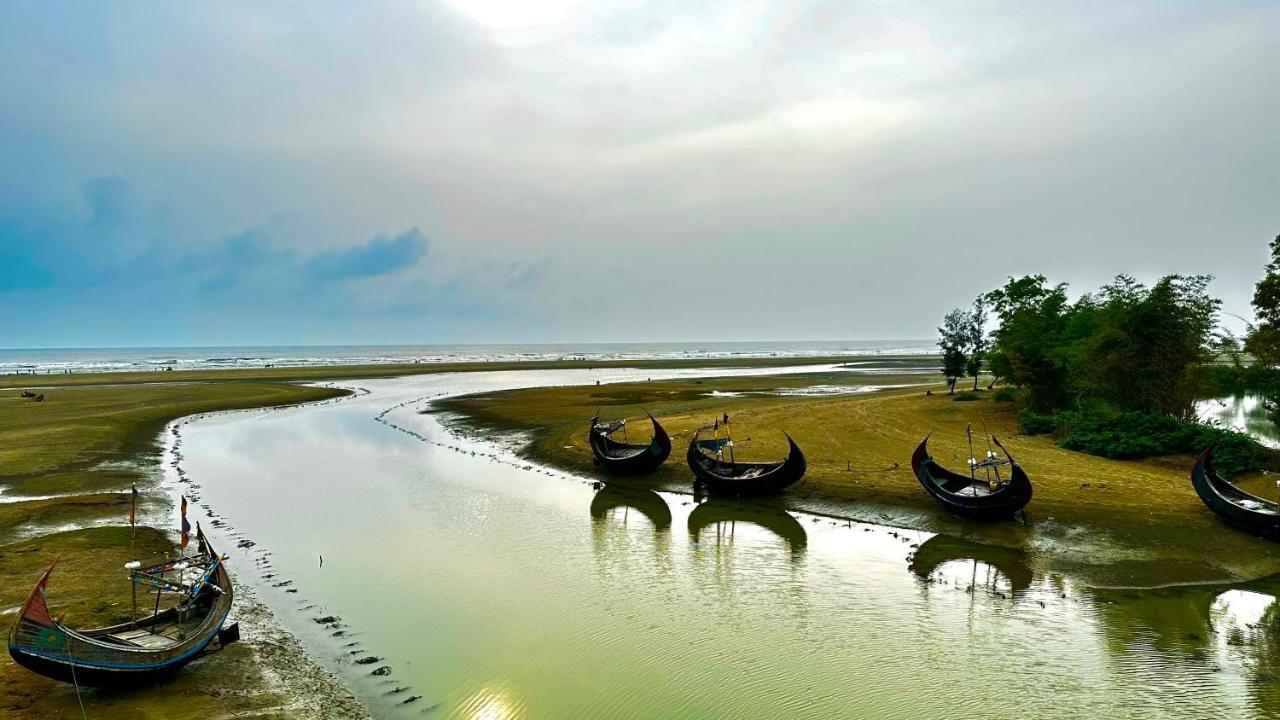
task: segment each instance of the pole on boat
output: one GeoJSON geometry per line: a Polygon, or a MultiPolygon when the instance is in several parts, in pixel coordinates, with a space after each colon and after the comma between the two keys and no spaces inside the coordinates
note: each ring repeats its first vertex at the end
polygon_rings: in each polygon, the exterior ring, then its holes
{"type": "Polygon", "coordinates": [[[972,480],[976,481],[976,459],[974,455],[974,451],[972,435],[972,427],[970,423],[966,427],[966,431],[970,453],[970,457],[968,463],[972,480]]]}
{"type": "Polygon", "coordinates": [[[1000,476],[996,453],[994,451],[991,441],[991,436],[985,422],[985,418],[980,415],[980,420],[983,426],[984,436],[988,448],[987,453],[987,460],[992,463],[987,466],[988,484],[994,489],[1004,483],[1000,476]],[[995,474],[995,483],[991,483],[991,474],[993,470],[995,474]]]}

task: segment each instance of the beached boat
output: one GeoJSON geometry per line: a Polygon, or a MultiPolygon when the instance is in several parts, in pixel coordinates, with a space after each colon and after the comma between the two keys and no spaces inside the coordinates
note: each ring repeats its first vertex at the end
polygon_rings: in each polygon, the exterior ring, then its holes
{"type": "Polygon", "coordinates": [[[669,457],[672,447],[670,438],[662,427],[652,415],[648,415],[653,427],[653,437],[648,443],[636,444],[616,440],[614,436],[620,431],[625,433],[626,424],[625,420],[611,423],[600,423],[598,414],[590,420],[589,443],[596,463],[611,472],[620,474],[648,472],[658,467],[669,457]]]}
{"type": "Polygon", "coordinates": [[[73,630],[51,615],[46,599],[47,586],[57,561],[43,574],[21,609],[8,634],[9,655],[20,665],[49,678],[82,686],[123,687],[149,682],[171,675],[192,661],[238,639],[238,625],[223,626],[233,603],[232,585],[221,559],[210,546],[197,526],[198,553],[145,568],[130,567],[136,613],[138,585],[156,589],[155,609],[148,617],[109,627],[90,630],[73,630]],[[162,611],[158,610],[162,593],[178,594],[178,604],[162,611]]]}
{"type": "Polygon", "coordinates": [[[1247,532],[1273,540],[1280,540],[1280,504],[1251,494],[1222,478],[1213,470],[1212,459],[1214,446],[1210,445],[1201,454],[1192,469],[1192,484],[1197,494],[1204,503],[1225,522],[1247,532]]]}
{"type": "Polygon", "coordinates": [[[804,454],[791,437],[785,433],[789,446],[789,452],[785,459],[775,462],[735,462],[732,455],[732,440],[728,438],[700,439],[700,430],[695,433],[686,455],[687,462],[695,477],[695,485],[701,485],[709,494],[734,497],[767,495],[777,493],[801,480],[806,472],[807,464],[804,454]]]}
{"type": "Polygon", "coordinates": [[[943,468],[930,457],[927,446],[930,435],[926,435],[914,452],[911,460],[913,472],[925,490],[949,510],[964,517],[986,520],[997,520],[1010,518],[1025,507],[1032,497],[1032,485],[1027,475],[995,437],[990,438],[1005,455],[1006,460],[1000,460],[994,451],[989,448],[985,460],[969,459],[970,474],[964,475],[943,468]]]}

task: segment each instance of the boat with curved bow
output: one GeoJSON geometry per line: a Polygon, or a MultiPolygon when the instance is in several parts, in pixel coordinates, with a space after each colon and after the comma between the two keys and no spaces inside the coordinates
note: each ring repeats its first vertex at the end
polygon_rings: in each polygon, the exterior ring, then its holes
{"type": "Polygon", "coordinates": [[[215,552],[197,526],[197,553],[141,569],[130,562],[136,613],[137,587],[155,588],[157,609],[151,616],[112,626],[88,630],[71,629],[53,616],[46,601],[46,591],[57,560],[46,570],[21,608],[7,635],[10,656],[21,666],[55,680],[92,687],[125,687],[157,680],[177,672],[187,664],[238,639],[238,625],[224,626],[233,602],[233,588],[222,558],[215,552]],[[164,610],[157,610],[164,593],[179,596],[176,605],[164,610]]]}
{"type": "Polygon", "coordinates": [[[1280,540],[1280,504],[1249,493],[1219,475],[1213,468],[1212,459],[1215,446],[1210,444],[1200,455],[1192,469],[1192,484],[1197,494],[1204,503],[1225,522],[1239,529],[1273,540],[1280,540]]]}
{"type": "Polygon", "coordinates": [[[672,447],[670,437],[652,414],[646,413],[652,424],[653,434],[650,442],[641,444],[630,443],[625,440],[626,420],[607,423],[601,423],[598,414],[591,419],[589,434],[589,442],[596,464],[613,473],[624,474],[633,474],[653,471],[669,457],[672,447]],[[620,432],[624,433],[624,441],[618,441],[614,436],[620,432]]]}
{"type": "Polygon", "coordinates": [[[701,429],[694,434],[685,458],[695,477],[695,484],[707,490],[709,494],[734,497],[757,496],[775,494],[800,481],[807,470],[807,461],[802,451],[791,437],[785,433],[789,448],[788,454],[783,460],[774,462],[736,462],[732,456],[732,440],[726,438],[700,439],[701,429]]]}
{"type": "Polygon", "coordinates": [[[970,474],[964,475],[948,470],[937,463],[929,453],[927,445],[930,435],[926,435],[914,452],[911,460],[913,472],[926,491],[951,512],[964,517],[985,520],[999,520],[1011,518],[1028,504],[1032,496],[1032,485],[1027,475],[998,440],[993,435],[991,439],[1006,457],[1001,461],[993,450],[988,450],[985,460],[970,459],[970,474]]]}

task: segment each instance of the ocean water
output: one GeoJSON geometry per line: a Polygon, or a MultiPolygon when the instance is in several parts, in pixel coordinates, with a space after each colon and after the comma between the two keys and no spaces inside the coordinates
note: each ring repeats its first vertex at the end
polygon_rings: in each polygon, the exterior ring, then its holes
{"type": "Polygon", "coordinates": [[[166,367],[183,370],[273,366],[324,366],[329,365],[564,360],[717,359],[851,355],[927,354],[936,351],[935,341],[927,339],[792,342],[620,343],[449,345],[365,345],[90,348],[36,349],[0,349],[0,374],[36,373],[148,371],[166,367]]]}

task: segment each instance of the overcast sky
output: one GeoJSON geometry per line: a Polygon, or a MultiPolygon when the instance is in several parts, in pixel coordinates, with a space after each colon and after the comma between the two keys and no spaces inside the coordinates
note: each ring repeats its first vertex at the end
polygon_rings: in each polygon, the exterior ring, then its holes
{"type": "Polygon", "coordinates": [[[1164,273],[1211,273],[1227,311],[1244,315],[1271,238],[1280,233],[1280,2],[917,3],[459,0],[444,2],[71,3],[7,1],[0,9],[0,347],[127,345],[913,338],[931,336],[943,313],[1016,274],[1043,273],[1082,292],[1123,271],[1148,281],[1164,273]]]}

